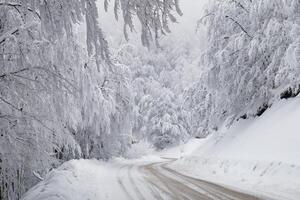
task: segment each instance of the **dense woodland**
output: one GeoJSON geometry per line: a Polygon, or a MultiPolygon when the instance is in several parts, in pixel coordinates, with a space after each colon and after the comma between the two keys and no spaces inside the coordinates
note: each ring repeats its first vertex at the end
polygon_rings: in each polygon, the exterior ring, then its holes
{"type": "Polygon", "coordinates": [[[32,186],[41,180],[46,173],[70,159],[87,158],[108,159],[115,156],[126,156],[129,149],[138,142],[146,141],[159,150],[182,143],[193,137],[204,137],[224,126],[230,126],[237,120],[258,117],[278,99],[294,97],[300,92],[300,0],[213,0],[207,5],[206,14],[197,22],[207,27],[207,48],[201,53],[187,45],[180,45],[173,41],[160,42],[164,35],[171,33],[169,25],[177,22],[182,14],[177,0],[145,0],[141,1],[127,0],[103,1],[99,4],[94,0],[7,0],[0,3],[0,199],[17,199],[32,186]],[[131,31],[140,30],[140,40],[144,48],[127,43],[116,48],[110,46],[101,27],[97,5],[113,7],[116,20],[122,20],[124,37],[128,39],[131,31]],[[190,64],[198,68],[196,81],[188,83],[184,71],[190,64]]]}

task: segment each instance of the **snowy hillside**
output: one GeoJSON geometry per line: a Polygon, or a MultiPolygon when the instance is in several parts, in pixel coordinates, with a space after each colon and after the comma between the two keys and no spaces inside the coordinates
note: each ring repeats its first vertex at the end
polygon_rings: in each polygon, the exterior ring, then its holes
{"type": "Polygon", "coordinates": [[[205,139],[204,144],[196,150],[189,156],[178,160],[170,165],[172,168],[194,177],[216,182],[233,187],[241,188],[256,193],[260,193],[278,199],[292,199],[296,200],[300,198],[300,132],[299,128],[300,110],[300,98],[296,97],[295,99],[283,100],[273,106],[260,117],[250,120],[241,120],[230,128],[224,128],[205,139]]]}

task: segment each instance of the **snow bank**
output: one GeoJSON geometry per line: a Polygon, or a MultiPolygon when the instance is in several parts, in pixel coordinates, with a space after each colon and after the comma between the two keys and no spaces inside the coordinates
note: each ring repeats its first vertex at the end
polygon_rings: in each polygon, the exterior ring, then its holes
{"type": "MultiPolygon", "coordinates": [[[[107,162],[95,160],[72,160],[65,163],[57,169],[50,171],[45,179],[28,191],[21,200],[62,200],[60,199],[69,200],[100,200],[104,199],[121,200],[128,199],[128,193],[135,195],[136,187],[136,183],[133,182],[133,179],[141,180],[141,173],[138,167],[153,163],[167,161],[155,155],[142,156],[140,159],[132,159],[116,158],[107,162]]],[[[145,191],[145,186],[141,188],[145,191]]]]}
{"type": "Polygon", "coordinates": [[[38,200],[42,199],[45,200],[49,199],[53,200],[68,199],[76,200],[91,199],[123,199],[123,192],[119,186],[118,183],[114,177],[116,176],[118,169],[114,164],[110,163],[101,162],[96,160],[73,160],[63,164],[61,167],[50,172],[45,179],[30,190],[26,193],[22,200],[38,200]]]}
{"type": "Polygon", "coordinates": [[[172,164],[171,167],[192,176],[234,187],[239,187],[245,190],[256,192],[279,199],[300,199],[300,132],[298,124],[300,117],[300,98],[298,97],[288,100],[284,100],[274,105],[260,117],[252,120],[242,120],[236,123],[232,128],[228,129],[224,128],[206,140],[204,144],[191,155],[181,159],[172,164]]]}
{"type": "MultiPolygon", "coordinates": [[[[126,192],[123,187],[126,182],[126,189],[132,190],[134,195],[135,186],[132,182],[132,177],[140,177],[141,175],[138,169],[140,166],[144,166],[151,163],[165,162],[166,161],[165,157],[170,158],[178,158],[184,155],[188,155],[198,148],[202,141],[198,140],[191,140],[191,141],[178,147],[159,152],[154,152],[145,141],[135,145],[131,153],[127,156],[132,156],[131,159],[119,158],[115,158],[107,162],[95,160],[72,160],[65,163],[57,169],[55,169],[48,173],[44,180],[28,191],[22,199],[23,200],[58,200],[62,199],[71,200],[79,200],[88,199],[92,200],[107,199],[126,199],[126,192]],[[147,152],[152,154],[145,155],[147,152]],[[128,170],[134,168],[136,170],[128,170]]],[[[141,184],[142,190],[146,190],[141,184]]]]}

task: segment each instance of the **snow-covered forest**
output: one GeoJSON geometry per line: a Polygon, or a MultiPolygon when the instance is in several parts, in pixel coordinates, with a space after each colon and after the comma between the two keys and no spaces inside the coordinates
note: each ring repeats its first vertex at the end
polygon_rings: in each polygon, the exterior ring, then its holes
{"type": "MultiPolygon", "coordinates": [[[[243,128],[230,129],[241,121],[249,121],[263,118],[268,111],[276,115],[276,110],[284,99],[297,98],[300,91],[300,0],[214,0],[210,1],[176,0],[0,0],[0,199],[9,200],[21,199],[28,190],[37,184],[45,188],[43,182],[55,176],[56,168],[66,170],[77,167],[68,165],[68,161],[82,159],[88,160],[96,159],[109,164],[113,158],[131,159],[151,152],[160,152],[178,148],[192,139],[211,138],[210,143],[223,143],[220,138],[226,137],[225,129],[239,130],[234,132],[236,138],[243,133],[243,128]]],[[[285,133],[292,125],[283,126],[288,127],[269,139],[279,140],[286,135],[291,140],[284,140],[281,160],[293,154],[284,148],[291,142],[291,151],[300,153],[300,133],[290,134],[285,133]]],[[[196,169],[199,164],[192,159],[176,160],[172,169],[196,169]]],[[[300,183],[296,182],[295,199],[300,198],[300,183]]],[[[56,199],[29,196],[35,194],[30,192],[24,199],[56,199]]],[[[300,159],[295,171],[296,178],[300,179],[300,159]]],[[[255,135],[258,142],[263,136],[263,132],[255,135]]],[[[299,110],[300,103],[294,103],[294,109],[299,110]]],[[[269,148],[280,149],[281,145],[272,147],[271,143],[269,148]]],[[[274,123],[280,123],[279,117],[274,119],[274,123]]],[[[288,120],[296,123],[295,117],[288,120]]],[[[247,199],[245,195],[237,199],[247,199]]],[[[202,151],[196,151],[199,157],[202,151]]],[[[211,199],[223,199],[217,196],[211,199]]]]}

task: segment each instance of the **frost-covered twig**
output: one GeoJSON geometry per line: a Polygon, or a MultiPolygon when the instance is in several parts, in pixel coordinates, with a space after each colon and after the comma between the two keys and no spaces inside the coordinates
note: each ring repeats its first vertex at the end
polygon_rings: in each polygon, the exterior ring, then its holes
{"type": "Polygon", "coordinates": [[[52,132],[54,132],[53,130],[46,125],[39,119],[31,114],[24,111],[23,108],[19,108],[14,105],[5,99],[1,97],[0,96],[0,100],[11,107],[15,110],[20,112],[29,117],[33,119],[39,123],[45,128],[52,132]]]}
{"type": "Polygon", "coordinates": [[[17,74],[21,72],[27,71],[30,69],[27,67],[13,72],[5,73],[1,75],[0,74],[0,78],[3,78],[10,75],[14,75],[17,74]]]}
{"type": "MultiPolygon", "coordinates": [[[[0,6],[9,6],[13,7],[19,12],[18,8],[16,7],[22,7],[22,5],[21,4],[13,3],[4,2],[0,2],[0,6]]],[[[32,8],[28,7],[27,9],[31,12],[35,13],[39,19],[41,19],[40,15],[36,10],[35,12],[32,8]]]]}
{"type": "Polygon", "coordinates": [[[12,35],[16,33],[20,30],[24,30],[32,27],[33,26],[38,25],[34,22],[31,22],[24,24],[20,26],[15,27],[8,31],[2,35],[0,37],[0,44],[1,44],[8,38],[12,35]]]}
{"type": "Polygon", "coordinates": [[[250,12],[244,7],[246,6],[244,6],[239,2],[236,0],[231,0],[235,3],[241,8],[248,13],[250,12]]]}
{"type": "Polygon", "coordinates": [[[240,28],[248,37],[252,38],[254,37],[250,35],[241,24],[232,18],[226,15],[225,17],[229,19],[234,22],[234,23],[240,27],[240,28]]]}

